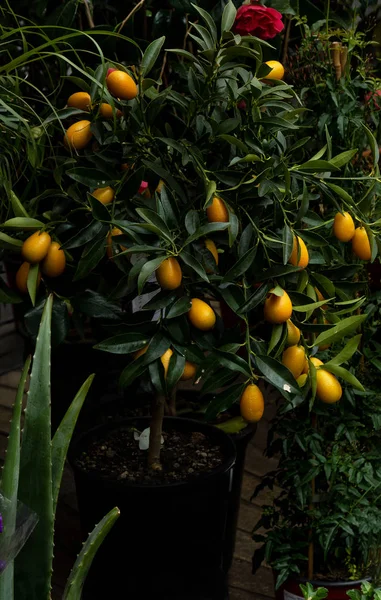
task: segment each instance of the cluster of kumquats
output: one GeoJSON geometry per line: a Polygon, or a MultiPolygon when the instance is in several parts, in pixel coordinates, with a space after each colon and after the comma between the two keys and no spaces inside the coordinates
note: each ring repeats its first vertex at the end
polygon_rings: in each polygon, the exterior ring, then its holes
{"type": "Polygon", "coordinates": [[[41,273],[46,276],[52,278],[58,277],[64,272],[66,265],[66,257],[58,242],[52,240],[50,235],[45,231],[36,231],[23,242],[22,249],[22,256],[25,260],[19,268],[16,274],[16,285],[19,291],[24,294],[28,293],[28,276],[32,265],[38,265],[37,278],[37,287],[41,279],[41,273]]]}
{"type": "MultiPolygon", "coordinates": [[[[282,364],[287,367],[294,377],[301,388],[306,384],[311,362],[316,369],[316,395],[319,400],[327,404],[337,403],[342,398],[342,386],[334,374],[320,368],[324,363],[316,357],[307,357],[304,346],[299,344],[301,336],[300,329],[290,320],[293,309],[291,300],[286,291],[279,288],[272,289],[265,301],[264,310],[264,319],[271,324],[278,324],[287,323],[287,335],[286,344],[287,348],[282,354],[282,364]]],[[[335,215],[333,226],[333,233],[338,240],[342,242],[352,241],[352,249],[354,254],[362,260],[367,261],[371,260],[371,247],[366,229],[362,226],[356,228],[352,216],[347,212],[339,213],[335,215]]],[[[241,414],[245,420],[253,422],[260,420],[264,411],[264,399],[261,391],[256,384],[250,384],[245,389],[240,400],[241,414]]],[[[298,236],[294,236],[292,253],[288,261],[294,266],[298,266],[302,269],[307,268],[309,261],[309,253],[304,241],[298,236]]],[[[319,290],[315,288],[318,301],[324,301],[324,298],[319,290]]],[[[319,346],[319,350],[326,350],[330,345],[319,346]]],[[[315,318],[314,323],[318,322],[315,318]]]]}

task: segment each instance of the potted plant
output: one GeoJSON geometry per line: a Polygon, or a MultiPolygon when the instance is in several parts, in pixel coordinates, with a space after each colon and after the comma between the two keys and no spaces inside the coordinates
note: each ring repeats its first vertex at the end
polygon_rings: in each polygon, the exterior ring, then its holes
{"type": "MultiPolygon", "coordinates": [[[[150,590],[191,595],[191,583],[199,594],[203,583],[206,596],[220,597],[224,594],[223,543],[235,450],[230,439],[218,427],[165,417],[164,411],[175,414],[177,382],[183,377],[203,381],[202,394],[214,393],[205,417],[214,423],[237,403],[240,407],[239,426],[261,419],[265,401],[258,383],[261,378],[275,386],[289,404],[303,403],[305,392],[296,383],[311,349],[299,331],[316,335],[318,347],[356,330],[363,316],[349,316],[359,307],[352,278],[359,266],[339,272],[328,268],[343,261],[344,245],[331,243],[331,223],[318,214],[322,197],[337,207],[338,215],[347,204],[345,190],[330,180],[353,157],[356,150],[333,156],[329,134],[325,150],[308,161],[298,124],[302,111],[291,87],[277,78],[283,69],[262,63],[263,40],[232,33],[237,11],[229,1],[218,29],[208,13],[197,7],[200,20],[186,33],[190,50],[168,48],[161,37],[147,47],[138,64],[128,66],[106,61],[102,54],[99,66],[74,80],[83,89],[68,101],[69,107],[46,117],[44,128],[54,150],[53,174],[63,202],[52,201],[57,189],[27,205],[25,220],[9,219],[1,225],[12,239],[21,241],[23,256],[30,265],[25,285],[32,299],[53,290],[56,305],[68,306],[77,321],[89,319],[101,325],[97,349],[121,356],[126,365],[119,379],[128,400],[130,387],[139,377],[147,379],[153,400],[150,421],[133,417],[113,438],[114,427],[99,428],[79,439],[72,452],[83,524],[117,498],[123,515],[92,572],[96,593],[101,593],[104,569],[113,574],[112,583],[142,594],[150,590]],[[53,278],[45,264],[51,245],[46,235],[56,243],[54,254],[65,253],[65,270],[53,278]],[[226,326],[209,301],[223,301],[234,312],[233,322],[226,326]],[[337,278],[340,304],[323,319],[322,306],[333,305],[331,277],[337,278]],[[191,447],[172,449],[173,438],[190,438],[191,447]],[[304,325],[308,315],[317,309],[317,323],[304,325]],[[138,450],[143,443],[150,424],[148,451],[138,450]],[[195,447],[213,440],[212,450],[195,447]],[[39,288],[39,269],[45,271],[39,288]],[[124,543],[123,555],[114,553],[124,543]],[[199,459],[187,462],[199,450],[199,459]],[[217,448],[220,463],[214,467],[217,448]],[[148,563],[151,579],[145,577],[148,563]]],[[[372,232],[377,232],[352,205],[362,249],[375,254],[372,232]]],[[[339,376],[353,382],[352,375],[340,366],[339,376]]],[[[317,381],[312,362],[310,382],[317,381]]]]}
{"type": "MultiPolygon", "coordinates": [[[[5,462],[2,475],[0,501],[1,508],[0,549],[1,564],[0,575],[0,597],[10,599],[48,600],[51,596],[52,565],[54,541],[54,523],[60,485],[68,447],[78,415],[94,376],[86,381],[78,392],[53,439],[51,439],[50,420],[50,371],[49,366],[50,348],[52,297],[48,297],[42,318],[31,370],[26,414],[20,443],[21,421],[23,398],[31,362],[29,357],[22,372],[15,402],[5,462]]],[[[70,574],[63,596],[65,600],[80,599],[84,581],[97,550],[119,516],[118,508],[113,508],[95,528],[84,545],[70,574]]]]}

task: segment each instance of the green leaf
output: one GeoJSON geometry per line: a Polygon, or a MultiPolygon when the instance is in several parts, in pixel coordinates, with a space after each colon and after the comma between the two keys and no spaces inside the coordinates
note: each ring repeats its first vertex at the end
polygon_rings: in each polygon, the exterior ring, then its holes
{"type": "Polygon", "coordinates": [[[14,252],[20,253],[23,243],[20,239],[13,238],[4,233],[0,232],[0,248],[11,250],[14,252]]]}
{"type": "Polygon", "coordinates": [[[297,312],[303,312],[312,311],[326,304],[330,301],[334,299],[335,298],[328,298],[330,299],[325,299],[322,301],[312,302],[304,305],[294,306],[293,304],[293,310],[297,312]]]}
{"type": "MultiPolygon", "coordinates": [[[[20,458],[21,419],[23,396],[25,391],[25,387],[31,361],[30,356],[26,361],[21,375],[13,408],[13,412],[2,475],[1,486],[1,492],[10,502],[6,506],[2,512],[4,527],[4,531],[2,535],[10,539],[14,534],[16,526],[17,500],[19,480],[20,458]]],[[[9,600],[14,600],[14,566],[13,562],[8,562],[6,570],[2,574],[0,578],[0,597],[9,600]]]]}
{"type": "Polygon", "coordinates": [[[252,376],[249,366],[246,361],[242,358],[232,353],[228,352],[224,352],[219,350],[215,350],[214,354],[218,357],[218,361],[220,366],[230,370],[234,372],[239,372],[248,377],[252,376]]]}
{"type": "Polygon", "coordinates": [[[272,333],[268,348],[268,353],[269,355],[272,351],[278,344],[281,340],[283,335],[284,329],[284,324],[276,324],[278,325],[273,325],[272,329],[272,333]]]}
{"type": "Polygon", "coordinates": [[[328,172],[334,170],[339,170],[339,168],[331,163],[331,161],[319,160],[312,160],[295,167],[295,169],[299,170],[317,172],[328,172]]]}
{"type": "Polygon", "coordinates": [[[74,430],[78,417],[86,397],[95,375],[94,374],[89,376],[79,390],[69,407],[59,426],[56,431],[52,440],[51,454],[52,466],[52,484],[53,506],[53,511],[55,514],[64,466],[68,449],[74,430]]]}
{"type": "Polygon", "coordinates": [[[110,185],[113,183],[113,179],[110,175],[103,172],[98,169],[93,168],[81,167],[77,167],[72,169],[67,170],[66,173],[71,179],[88,187],[93,188],[105,187],[110,185]]]}
{"type": "Polygon", "coordinates": [[[154,66],[158,58],[166,38],[164,36],[157,39],[150,43],[144,53],[141,64],[141,73],[143,77],[147,77],[147,76],[154,66]]]}
{"type": "Polygon", "coordinates": [[[109,211],[105,205],[96,198],[90,194],[88,194],[88,199],[91,206],[92,211],[92,215],[96,220],[106,222],[110,222],[111,218],[109,211]]]}
{"type": "Polygon", "coordinates": [[[204,268],[189,252],[183,251],[182,251],[180,255],[179,255],[184,262],[186,264],[192,269],[204,280],[208,282],[209,282],[209,279],[206,273],[204,268]]]}
{"type": "Polygon", "coordinates": [[[184,247],[195,241],[201,237],[206,236],[210,234],[215,232],[224,230],[229,227],[229,223],[217,222],[219,223],[210,223],[202,226],[196,230],[193,234],[188,237],[184,243],[183,247],[184,247]]]}
{"type": "Polygon", "coordinates": [[[154,210],[148,209],[139,208],[135,210],[146,222],[153,225],[158,228],[163,236],[170,240],[172,239],[169,230],[167,226],[161,217],[154,210]]]}
{"type": "Polygon", "coordinates": [[[339,186],[335,184],[329,183],[327,180],[326,185],[334,191],[346,202],[353,204],[353,199],[344,189],[339,186]]]}
{"type": "Polygon", "coordinates": [[[54,519],[52,489],[50,410],[50,356],[51,318],[53,297],[51,294],[47,299],[41,320],[32,367],[21,448],[19,488],[18,499],[37,514],[39,520],[35,529],[16,561],[15,589],[17,598],[21,600],[40,600],[49,598],[51,589],[54,519]],[[25,581],[29,584],[25,590],[25,581]]]}
{"type": "Polygon", "coordinates": [[[255,357],[256,364],[258,369],[270,383],[280,391],[285,397],[289,399],[291,394],[298,396],[300,396],[300,389],[291,373],[282,363],[271,357],[263,355],[260,355],[255,357]]]}
{"type": "Polygon", "coordinates": [[[279,277],[293,273],[296,273],[300,271],[300,267],[295,267],[291,265],[278,265],[268,269],[262,273],[261,273],[260,277],[262,281],[279,277]]]}
{"type": "Polygon", "coordinates": [[[11,204],[15,217],[24,217],[29,218],[29,214],[28,213],[15,193],[11,190],[9,194],[10,196],[11,204]]]}
{"type": "Polygon", "coordinates": [[[340,340],[351,333],[356,330],[367,317],[367,315],[360,315],[356,316],[352,316],[342,320],[327,331],[321,333],[316,339],[313,345],[318,346],[325,344],[330,344],[336,342],[340,340]]]}
{"type": "Polygon", "coordinates": [[[193,8],[198,12],[205,22],[211,35],[214,42],[216,42],[217,38],[217,29],[214,21],[210,14],[206,11],[200,7],[195,4],[192,3],[193,8]]]}
{"type": "Polygon", "coordinates": [[[40,229],[44,227],[44,223],[36,219],[27,217],[15,217],[8,220],[1,225],[2,228],[18,229],[27,230],[36,230],[40,229]]]}
{"type": "Polygon", "coordinates": [[[328,371],[332,373],[336,376],[341,378],[352,386],[356,389],[361,391],[365,391],[362,385],[355,376],[346,369],[336,364],[335,365],[332,362],[321,365],[320,369],[328,371]]]}
{"type": "Polygon", "coordinates": [[[239,383],[232,386],[217,394],[212,400],[208,406],[205,413],[205,419],[208,421],[214,420],[219,414],[229,409],[235,403],[239,400],[242,394],[246,384],[239,383]]]}
{"type": "Polygon", "coordinates": [[[200,222],[198,212],[195,210],[191,210],[186,214],[185,219],[185,227],[189,235],[193,235],[199,227],[200,226],[200,222]]]}
{"type": "Polygon", "coordinates": [[[360,342],[362,335],[358,334],[353,338],[348,341],[344,348],[338,354],[324,365],[329,365],[333,364],[340,365],[343,363],[348,361],[353,355],[356,351],[360,342]]]}
{"type": "Polygon", "coordinates": [[[341,153],[330,159],[329,163],[332,165],[332,164],[336,167],[340,168],[348,163],[356,154],[358,150],[359,149],[353,149],[341,153]]]}
{"type": "Polygon", "coordinates": [[[283,229],[282,240],[284,245],[283,246],[283,264],[285,265],[287,264],[293,249],[293,240],[294,238],[293,233],[289,226],[286,223],[283,229]]]}
{"type": "Polygon", "coordinates": [[[130,386],[136,378],[140,377],[147,369],[147,365],[144,361],[146,355],[143,355],[129,364],[122,372],[119,379],[119,386],[122,390],[130,386]]]}
{"type": "Polygon", "coordinates": [[[167,257],[165,256],[160,256],[145,263],[142,268],[139,275],[138,280],[138,293],[141,294],[145,284],[149,278],[152,274],[160,265],[167,257]]]}
{"type": "Polygon", "coordinates": [[[120,513],[119,509],[115,507],[110,511],[94,529],[83,546],[80,552],[67,581],[63,596],[63,600],[77,600],[81,599],[84,582],[91,566],[93,560],[100,546],[118,518],[120,513]]]}
{"type": "Polygon", "coordinates": [[[159,164],[155,163],[145,160],[141,161],[147,168],[155,173],[168,184],[169,189],[170,189],[177,193],[180,197],[184,197],[184,191],[173,176],[165,169],[159,164]]]}
{"type": "Polygon", "coordinates": [[[185,356],[182,355],[176,352],[174,352],[170,359],[166,381],[166,385],[168,390],[172,390],[177,383],[181,377],[184,371],[185,363],[185,356]]]}
{"type": "Polygon", "coordinates": [[[62,248],[66,249],[70,249],[79,247],[91,241],[96,238],[100,238],[103,236],[105,239],[109,229],[107,225],[100,222],[96,220],[89,223],[85,228],[81,229],[73,236],[63,244],[62,243],[62,248]]]}
{"type": "Polygon", "coordinates": [[[264,301],[267,295],[268,289],[268,285],[264,284],[257,289],[246,301],[237,311],[238,314],[243,314],[248,312],[253,309],[264,301]]]}
{"type": "Polygon", "coordinates": [[[361,126],[362,126],[367,136],[370,147],[372,151],[373,157],[373,167],[376,168],[379,162],[380,156],[379,150],[379,146],[377,141],[370,129],[364,124],[366,123],[361,122],[361,126]]]}
{"type": "Polygon", "coordinates": [[[191,302],[189,298],[187,297],[182,297],[177,300],[171,307],[166,315],[166,318],[169,319],[174,318],[186,313],[190,310],[191,306],[191,302]]]}
{"type": "Polygon", "coordinates": [[[245,274],[252,264],[255,258],[257,250],[256,246],[247,251],[227,272],[223,278],[222,283],[226,283],[238,278],[242,275],[245,274]]]}
{"type": "Polygon", "coordinates": [[[28,273],[27,282],[27,287],[30,298],[33,306],[35,305],[35,301],[38,287],[39,263],[30,265],[28,273]]]}
{"type": "Polygon", "coordinates": [[[95,349],[100,350],[114,354],[126,354],[133,353],[143,348],[150,342],[149,338],[141,333],[131,333],[121,333],[103,341],[94,346],[95,349]]]}
{"type": "Polygon", "coordinates": [[[105,255],[106,243],[106,238],[96,239],[88,244],[83,251],[76,270],[74,277],[74,282],[84,278],[95,268],[105,255]]]}

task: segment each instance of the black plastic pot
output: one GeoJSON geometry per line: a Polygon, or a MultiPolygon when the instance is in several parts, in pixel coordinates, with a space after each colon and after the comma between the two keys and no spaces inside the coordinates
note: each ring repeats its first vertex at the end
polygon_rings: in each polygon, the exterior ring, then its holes
{"type": "Polygon", "coordinates": [[[190,419],[164,418],[164,430],[201,432],[221,447],[224,457],[223,464],[209,473],[200,475],[196,480],[188,483],[161,485],[136,485],[117,480],[107,481],[78,467],[76,459],[92,440],[111,430],[121,427],[135,427],[140,430],[148,426],[149,418],[126,419],[123,423],[103,425],[83,435],[73,444],[70,454],[70,461],[74,469],[81,523],[84,536],[113,506],[119,506],[121,516],[99,551],[90,571],[84,591],[84,598],[89,600],[154,598],[158,600],[224,600],[226,592],[226,575],[224,571],[224,545],[236,451],[231,438],[217,428],[190,419]]]}
{"type": "Polygon", "coordinates": [[[238,517],[241,498],[241,492],[247,446],[252,438],[257,428],[257,424],[248,424],[246,427],[236,434],[229,435],[233,441],[236,448],[236,461],[233,468],[233,475],[232,486],[228,511],[228,515],[225,540],[224,545],[224,571],[227,572],[230,568],[232,564],[234,553],[238,517]]]}

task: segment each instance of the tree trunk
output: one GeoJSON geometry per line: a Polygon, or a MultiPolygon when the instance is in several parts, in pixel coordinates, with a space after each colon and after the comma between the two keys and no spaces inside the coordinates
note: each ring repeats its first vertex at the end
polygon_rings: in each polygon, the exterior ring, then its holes
{"type": "Polygon", "coordinates": [[[149,451],[148,454],[148,465],[151,470],[161,470],[162,468],[160,461],[161,442],[164,413],[165,397],[161,395],[157,395],[155,398],[152,409],[152,413],[150,425],[149,451]]]}

